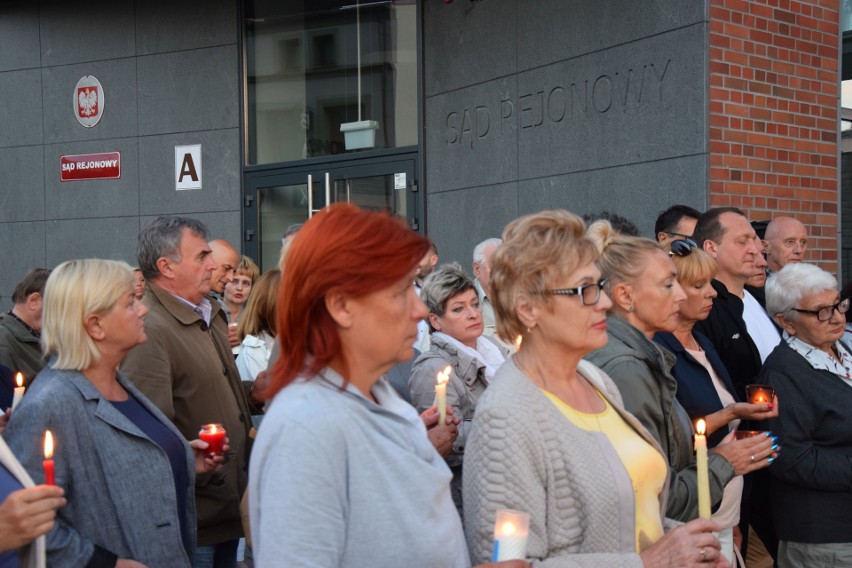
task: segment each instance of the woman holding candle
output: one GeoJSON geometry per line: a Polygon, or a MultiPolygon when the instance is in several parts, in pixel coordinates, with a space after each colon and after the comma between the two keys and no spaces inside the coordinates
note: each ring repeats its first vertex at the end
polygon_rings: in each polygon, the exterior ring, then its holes
{"type": "MultiPolygon", "coordinates": [[[[694,453],[692,443],[692,423],[686,411],[676,398],[677,382],[670,371],[676,359],[670,352],[651,341],[656,332],[673,331],[677,326],[680,306],[687,297],[677,280],[677,269],[670,257],[652,240],[615,234],[605,220],[591,225],[588,232],[601,254],[597,262],[603,276],[608,279],[606,290],[612,298],[613,304],[607,319],[608,344],[589,355],[588,359],[609,374],[623,396],[627,410],[637,417],[651,433],[664,450],[671,472],[667,516],[677,520],[690,520],[698,515],[698,496],[694,453]]],[[[773,442],[769,437],[755,438],[743,440],[729,440],[713,449],[708,462],[711,499],[714,504],[720,501],[725,486],[736,476],[768,466],[767,458],[773,455],[773,442]]]]}
{"type": "MultiPolygon", "coordinates": [[[[714,448],[732,431],[738,428],[741,420],[764,420],[778,415],[777,400],[756,404],[738,402],[736,393],[728,373],[713,345],[705,336],[694,330],[694,324],[707,318],[717,294],[711,283],[717,272],[716,260],[688,240],[676,240],[671,243],[670,256],[677,270],[677,280],[687,297],[679,306],[676,328],[673,332],[662,331],[655,334],[654,341],[672,353],[676,359],[671,372],[677,382],[676,396],[694,424],[699,418],[706,421],[707,446],[714,448]]],[[[725,487],[721,503],[713,518],[724,528],[719,534],[723,552],[733,564],[735,535],[740,518],[740,504],[743,492],[743,476],[735,476],[725,487]]],[[[764,461],[766,466],[772,461],[771,457],[764,461]]]]}
{"type": "Polygon", "coordinates": [[[458,435],[453,444],[453,453],[445,458],[453,473],[452,489],[453,499],[458,509],[462,512],[462,467],[467,436],[478,400],[509,353],[494,341],[483,335],[484,328],[479,299],[474,283],[457,264],[443,265],[426,278],[421,291],[421,297],[429,310],[428,322],[431,346],[414,361],[409,382],[412,403],[420,413],[433,406],[436,396],[436,375],[449,367],[449,378],[446,385],[446,404],[452,408],[452,414],[460,420],[458,435]]]}
{"type": "Polygon", "coordinates": [[[278,337],[282,354],[273,367],[267,394],[273,396],[252,452],[249,489],[252,537],[255,562],[265,568],[292,566],[357,567],[378,566],[433,567],[466,567],[470,564],[462,528],[450,494],[451,471],[427,438],[426,429],[414,408],[402,400],[382,375],[396,364],[411,359],[419,321],[428,315],[413,286],[416,267],[428,248],[429,242],[386,214],[372,213],[342,202],[323,209],[305,224],[289,250],[278,299],[278,337]]]}
{"type": "Polygon", "coordinates": [[[50,473],[43,464],[42,441],[48,428],[55,438],[54,465],[56,484],[66,489],[67,503],[46,539],[48,564],[55,567],[104,566],[189,566],[195,547],[194,473],[214,469],[223,457],[204,458],[205,443],[197,439],[189,446],[169,420],[116,369],[129,350],[146,340],[144,317],[148,311],[134,295],[132,269],[122,262],[92,259],[65,262],[52,273],[45,288],[42,343],[51,360],[10,418],[5,438],[32,478],[40,480],[50,473]]]}
{"type": "Polygon", "coordinates": [[[656,439],[623,407],[621,396],[610,378],[582,357],[607,343],[606,311],[612,304],[604,289],[606,283],[595,263],[599,254],[593,242],[584,236],[585,226],[579,217],[565,211],[546,211],[514,220],[503,232],[503,244],[492,257],[491,288],[499,335],[505,338],[524,336],[519,351],[501,367],[487,391],[480,398],[466,450],[464,477],[465,528],[474,561],[491,557],[495,511],[508,508],[530,513],[527,557],[547,566],[728,566],[719,556],[719,543],[711,531],[719,529],[714,522],[701,518],[669,531],[674,524],[664,519],[669,488],[669,467],[656,439]]]}
{"type": "Polygon", "coordinates": [[[766,308],[784,330],[783,339],[766,360],[757,381],[774,386],[779,399],[784,401],[785,409],[768,422],[772,429],[784,442],[785,448],[771,468],[771,512],[779,540],[777,560],[779,567],[852,566],[852,400],[852,356],[839,341],[843,334],[850,300],[840,298],[835,277],[812,264],[790,263],[769,278],[766,285],[766,308]]]}

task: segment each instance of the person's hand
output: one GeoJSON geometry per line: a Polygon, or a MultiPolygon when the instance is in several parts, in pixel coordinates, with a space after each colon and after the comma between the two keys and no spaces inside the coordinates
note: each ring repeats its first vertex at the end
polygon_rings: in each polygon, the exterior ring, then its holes
{"type": "Polygon", "coordinates": [[[452,408],[447,405],[447,417],[444,424],[439,424],[439,414],[436,407],[429,408],[420,415],[427,429],[427,434],[432,444],[442,457],[446,457],[452,453],[453,447],[453,443],[458,435],[458,426],[459,420],[453,416],[452,408]]]}
{"type": "Polygon", "coordinates": [[[15,549],[29,543],[38,537],[52,530],[57,509],[65,505],[64,491],[61,487],[49,485],[40,485],[35,487],[18,490],[9,494],[0,506],[0,552],[15,549]]]}
{"type": "Polygon", "coordinates": [[[137,561],[129,559],[122,559],[124,558],[116,560],[115,568],[147,568],[147,566],[137,561]]]}
{"type": "Polygon", "coordinates": [[[226,436],[224,443],[222,455],[208,456],[205,451],[209,446],[208,442],[200,439],[196,439],[188,442],[194,453],[195,461],[195,470],[196,474],[205,473],[219,469],[225,461],[225,457],[230,449],[229,440],[226,436]]]}
{"type": "Polygon", "coordinates": [[[772,403],[757,403],[753,404],[747,403],[735,403],[731,405],[735,417],[744,420],[763,420],[777,417],[779,412],[777,396],[774,396],[772,403]]]}
{"type": "Polygon", "coordinates": [[[704,567],[713,566],[717,568],[729,568],[730,564],[721,554],[719,541],[713,533],[721,528],[718,524],[710,520],[702,519],[696,519],[672,530],[640,554],[643,564],[648,568],[663,566],[674,568],[704,567]]]}
{"type": "Polygon", "coordinates": [[[731,432],[723,439],[721,443],[711,450],[714,453],[721,455],[731,463],[736,475],[743,475],[767,467],[774,461],[781,450],[781,446],[777,444],[777,437],[772,436],[771,432],[767,432],[766,435],[758,435],[739,440],[735,440],[735,432],[731,432]]]}
{"type": "Polygon", "coordinates": [[[531,564],[523,560],[508,560],[510,561],[505,561],[493,563],[488,563],[475,566],[474,568],[531,568],[531,564]]]}
{"type": "Polygon", "coordinates": [[[5,430],[6,426],[7,425],[11,415],[11,408],[8,408],[0,417],[0,435],[2,435],[5,430]]]}
{"type": "Polygon", "coordinates": [[[237,336],[237,329],[238,323],[228,323],[228,340],[231,347],[235,347],[240,345],[240,341],[237,336]]]}

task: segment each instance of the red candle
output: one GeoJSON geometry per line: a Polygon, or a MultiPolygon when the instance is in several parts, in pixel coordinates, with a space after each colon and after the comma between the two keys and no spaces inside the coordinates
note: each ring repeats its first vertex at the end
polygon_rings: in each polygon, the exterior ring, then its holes
{"type": "Polygon", "coordinates": [[[44,449],[44,454],[45,460],[43,461],[43,465],[45,476],[45,485],[55,485],[55,476],[53,456],[54,448],[52,433],[48,429],[45,434],[44,449]]]}
{"type": "Polygon", "coordinates": [[[226,435],[226,431],[221,424],[206,424],[208,425],[203,425],[199,433],[200,440],[201,439],[209,444],[208,448],[206,450],[206,454],[210,457],[223,454],[223,448],[226,435]]]}

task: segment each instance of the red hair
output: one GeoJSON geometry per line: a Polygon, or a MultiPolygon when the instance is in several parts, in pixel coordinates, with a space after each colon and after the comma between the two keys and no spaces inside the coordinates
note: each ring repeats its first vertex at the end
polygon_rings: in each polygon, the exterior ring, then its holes
{"type": "Polygon", "coordinates": [[[334,357],[341,355],[341,345],[336,323],[326,309],[325,298],[330,292],[339,292],[355,297],[361,297],[388,287],[412,272],[429,248],[429,240],[412,231],[386,213],[367,212],[347,203],[337,203],[330,206],[313,216],[298,232],[288,252],[279,291],[276,316],[280,354],[272,370],[268,386],[263,389],[262,396],[270,398],[302,374],[313,376],[328,365],[334,357]]]}

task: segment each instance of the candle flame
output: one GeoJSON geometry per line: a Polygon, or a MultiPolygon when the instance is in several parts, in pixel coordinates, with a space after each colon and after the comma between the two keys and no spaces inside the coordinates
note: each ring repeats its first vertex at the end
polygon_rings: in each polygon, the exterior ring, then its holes
{"type": "Polygon", "coordinates": [[[521,346],[523,339],[522,335],[518,335],[515,341],[515,344],[516,350],[519,350],[521,346]]]}
{"type": "Polygon", "coordinates": [[[210,433],[213,434],[217,433],[218,431],[216,424],[212,424],[210,429],[210,433]]]}
{"type": "Polygon", "coordinates": [[[45,459],[50,459],[53,457],[54,449],[54,445],[53,438],[52,434],[50,430],[46,430],[45,434],[44,447],[44,455],[45,459]]]}
{"type": "Polygon", "coordinates": [[[22,387],[23,385],[24,380],[23,376],[21,372],[16,373],[16,379],[17,387],[22,387]]]}
{"type": "Polygon", "coordinates": [[[515,524],[510,521],[505,521],[502,526],[502,536],[510,536],[516,533],[516,528],[515,524]]]}
{"type": "Polygon", "coordinates": [[[696,431],[698,435],[704,435],[705,433],[706,428],[706,424],[704,419],[699,419],[696,424],[696,431]]]}
{"type": "Polygon", "coordinates": [[[447,366],[445,369],[437,374],[437,384],[443,384],[447,383],[452,370],[451,366],[447,366]]]}

